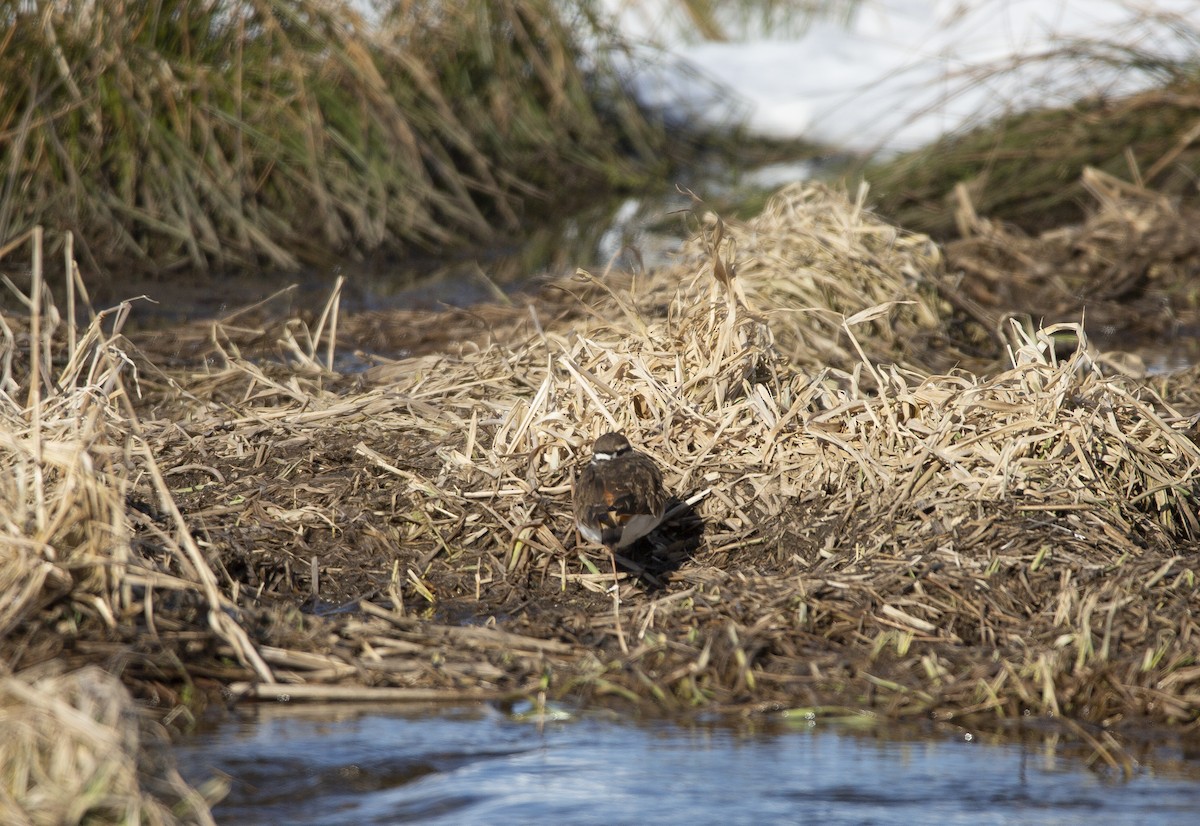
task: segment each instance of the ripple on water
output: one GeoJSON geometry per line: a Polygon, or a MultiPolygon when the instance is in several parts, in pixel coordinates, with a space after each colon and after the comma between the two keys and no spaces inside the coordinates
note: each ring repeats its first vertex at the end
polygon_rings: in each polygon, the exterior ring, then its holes
{"type": "Polygon", "coordinates": [[[543,725],[482,708],[392,714],[375,709],[282,709],[271,706],[184,742],[176,751],[187,778],[198,783],[218,771],[233,777],[231,796],[216,809],[217,822],[245,824],[526,823],[614,824],[627,823],[751,824],[772,823],[870,824],[942,823],[947,824],[1192,824],[1200,797],[1200,766],[1190,765],[1190,776],[1160,776],[1145,768],[1131,780],[1115,780],[1049,748],[1017,744],[991,745],[950,736],[920,740],[891,740],[879,729],[865,735],[817,728],[750,733],[720,726],[641,725],[591,717],[543,725]]]}

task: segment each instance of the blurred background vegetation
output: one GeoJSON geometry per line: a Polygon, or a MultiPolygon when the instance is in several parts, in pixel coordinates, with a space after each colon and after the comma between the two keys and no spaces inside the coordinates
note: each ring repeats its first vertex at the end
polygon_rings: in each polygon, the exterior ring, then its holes
{"type": "Polygon", "coordinates": [[[1200,176],[1200,65],[1164,65],[1158,86],[1125,97],[1081,99],[1067,106],[1016,113],[982,124],[972,124],[921,149],[866,166],[860,174],[871,182],[878,209],[903,226],[945,240],[958,234],[956,187],[963,185],[974,209],[981,215],[999,219],[1030,233],[1080,221],[1094,199],[1087,195],[1081,179],[1084,168],[1095,167],[1121,179],[1183,200],[1196,201],[1200,176]]]}
{"type": "Polygon", "coordinates": [[[634,186],[665,169],[669,149],[662,125],[634,106],[609,58],[621,44],[589,3],[546,0],[448,0],[394,3],[368,24],[349,4],[319,0],[60,0],[1,0],[0,10],[0,239],[36,223],[76,232],[93,264],[140,262],[155,270],[261,265],[284,268],[325,262],[348,251],[436,249],[518,232],[530,206],[600,187],[634,186]]]}
{"type": "MultiPolygon", "coordinates": [[[[812,148],[749,142],[744,136],[703,134],[638,107],[627,84],[628,68],[656,52],[624,38],[596,0],[394,0],[379,5],[374,20],[340,0],[0,0],[0,240],[36,225],[73,232],[86,265],[158,272],[316,267],[364,256],[404,257],[518,240],[547,220],[617,193],[669,186],[702,148],[728,166],[808,152],[812,148]]],[[[1075,48],[1080,62],[1106,61],[1148,72],[1158,85],[1131,97],[1095,99],[975,124],[920,151],[859,168],[883,213],[911,228],[946,236],[954,231],[953,191],[965,182],[979,211],[1032,227],[1079,216],[1079,174],[1088,164],[1190,197],[1200,170],[1200,72],[1195,59],[1168,60],[1151,52],[1099,42],[1075,48]]],[[[746,30],[793,35],[818,16],[849,22],[863,0],[675,0],[666,7],[683,39],[735,39],[746,30]]],[[[1180,24],[1180,37],[1200,45],[1200,34],[1180,24]]]]}

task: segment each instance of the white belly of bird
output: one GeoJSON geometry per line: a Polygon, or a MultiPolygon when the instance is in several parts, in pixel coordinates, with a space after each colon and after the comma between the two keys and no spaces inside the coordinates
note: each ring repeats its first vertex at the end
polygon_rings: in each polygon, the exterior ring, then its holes
{"type": "Polygon", "coordinates": [[[587,541],[596,544],[602,544],[601,533],[596,529],[579,521],[578,526],[580,532],[587,541]]]}
{"type": "MultiPolygon", "coordinates": [[[[631,518],[625,525],[619,539],[616,544],[616,548],[622,548],[632,544],[652,531],[661,522],[661,517],[656,517],[652,515],[640,515],[631,518]]],[[[581,531],[588,540],[597,544],[603,544],[600,532],[588,527],[581,527],[581,531]]]]}

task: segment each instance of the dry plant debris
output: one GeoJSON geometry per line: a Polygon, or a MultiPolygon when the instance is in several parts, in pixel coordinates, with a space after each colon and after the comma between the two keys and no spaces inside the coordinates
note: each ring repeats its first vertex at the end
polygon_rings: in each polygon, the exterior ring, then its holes
{"type": "MultiPolygon", "coordinates": [[[[130,341],[99,318],[78,341],[37,296],[29,323],[6,317],[3,422],[5,583],[5,661],[14,673],[57,658],[69,665],[118,662],[129,685],[170,700],[172,683],[216,680],[243,696],[307,699],[469,700],[526,697],[612,703],[670,715],[703,709],[832,713],[851,705],[885,717],[952,719],[999,730],[1034,716],[1061,720],[1111,766],[1130,767],[1119,733],[1145,721],[1194,727],[1200,694],[1195,557],[1199,452],[1179,397],[1107,372],[1088,347],[1058,359],[1055,330],[1007,329],[1008,367],[979,373],[930,366],[970,362],[948,330],[944,264],[934,244],[883,223],[855,200],[815,186],[792,186],[744,226],[709,218],[677,265],[641,276],[580,274],[519,308],[480,314],[460,345],[429,349],[345,378],[329,372],[334,340],[355,328],[331,305],[311,323],[213,325],[206,360],[167,369],[153,363],[153,340],[130,341]],[[660,463],[676,500],[666,524],[624,561],[619,606],[628,652],[619,644],[605,552],[577,542],[570,513],[571,484],[598,433],[619,428],[660,463]]],[[[407,314],[408,323],[448,324],[462,315],[407,314]]]]}
{"type": "Polygon", "coordinates": [[[993,332],[1004,325],[1006,317],[1019,314],[1043,324],[1081,320],[1086,315],[1088,329],[1101,332],[1108,338],[1169,337],[1196,323],[1200,299],[1195,282],[1200,269],[1200,241],[1194,228],[1200,216],[1194,207],[1088,167],[1080,178],[1095,205],[1085,222],[1077,226],[1057,227],[1032,237],[1014,227],[977,216],[965,185],[957,189],[960,238],[946,245],[947,267],[959,273],[946,290],[957,297],[957,305],[993,332]]]}
{"type": "MultiPolygon", "coordinates": [[[[118,678],[93,665],[67,673],[0,677],[0,765],[5,766],[0,794],[0,819],[5,823],[61,824],[74,823],[170,824],[182,821],[212,824],[208,800],[186,785],[170,766],[145,764],[151,756],[139,743],[146,727],[131,695],[118,678]]],[[[222,796],[219,784],[206,791],[209,798],[222,796]]]]}

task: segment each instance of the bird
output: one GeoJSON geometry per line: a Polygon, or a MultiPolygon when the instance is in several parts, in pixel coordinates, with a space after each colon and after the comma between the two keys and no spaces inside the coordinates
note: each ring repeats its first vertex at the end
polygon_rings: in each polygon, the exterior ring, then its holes
{"type": "Polygon", "coordinates": [[[605,546],[613,557],[615,574],[615,551],[630,545],[654,530],[663,521],[668,498],[663,486],[661,471],[655,461],[648,455],[634,449],[626,436],[619,432],[607,432],[594,441],[592,458],[581,473],[574,492],[574,511],[579,532],[588,541],[605,546]]]}

